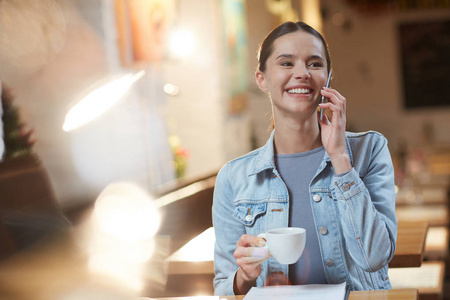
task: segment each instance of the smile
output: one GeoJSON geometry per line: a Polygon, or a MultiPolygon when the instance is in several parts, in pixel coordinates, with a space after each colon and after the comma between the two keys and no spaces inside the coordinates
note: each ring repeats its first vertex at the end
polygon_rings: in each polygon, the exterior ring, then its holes
{"type": "Polygon", "coordinates": [[[294,88],[296,89],[292,89],[288,90],[288,93],[291,94],[308,94],[312,91],[310,89],[304,88],[294,88]]]}

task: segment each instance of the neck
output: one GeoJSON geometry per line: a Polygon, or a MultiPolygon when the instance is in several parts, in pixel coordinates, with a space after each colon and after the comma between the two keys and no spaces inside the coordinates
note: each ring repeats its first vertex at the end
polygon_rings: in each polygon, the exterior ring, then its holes
{"type": "Polygon", "coordinates": [[[280,154],[288,154],[304,152],[315,149],[322,145],[319,128],[319,125],[316,120],[312,120],[309,122],[305,122],[301,123],[277,122],[275,128],[274,139],[275,153],[280,154]]]}

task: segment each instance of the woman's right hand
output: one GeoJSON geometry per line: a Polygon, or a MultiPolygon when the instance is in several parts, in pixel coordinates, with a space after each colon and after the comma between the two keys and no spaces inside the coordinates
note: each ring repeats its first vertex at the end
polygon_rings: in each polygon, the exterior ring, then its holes
{"type": "Polygon", "coordinates": [[[261,273],[261,263],[270,257],[269,249],[265,247],[266,241],[261,237],[259,237],[245,234],[241,236],[236,245],[236,249],[234,253],[234,256],[239,267],[235,278],[234,287],[235,294],[238,295],[246,294],[250,289],[252,287],[256,285],[256,280],[261,273]]]}

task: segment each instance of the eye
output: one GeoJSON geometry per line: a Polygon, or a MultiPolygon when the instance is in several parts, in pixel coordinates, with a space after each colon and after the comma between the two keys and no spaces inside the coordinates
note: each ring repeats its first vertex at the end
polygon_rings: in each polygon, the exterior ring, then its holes
{"type": "Polygon", "coordinates": [[[320,68],[324,66],[322,62],[318,61],[313,61],[309,63],[308,66],[311,67],[316,68],[320,68]]]}
{"type": "Polygon", "coordinates": [[[283,61],[285,62],[281,62],[280,65],[284,67],[289,67],[293,66],[292,62],[288,61],[283,61]]]}

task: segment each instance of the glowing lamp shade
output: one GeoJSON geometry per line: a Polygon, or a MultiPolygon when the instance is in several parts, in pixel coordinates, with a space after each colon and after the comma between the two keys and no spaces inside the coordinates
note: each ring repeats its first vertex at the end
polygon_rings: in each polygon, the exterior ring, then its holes
{"type": "Polygon", "coordinates": [[[170,37],[169,40],[170,51],[176,56],[182,58],[187,57],[193,53],[194,53],[196,47],[196,43],[195,38],[192,32],[187,30],[181,30],[181,29],[173,32],[170,37]]]}
{"type": "Polygon", "coordinates": [[[153,237],[159,227],[160,221],[159,213],[153,199],[143,190],[135,184],[128,182],[119,182],[108,185],[96,200],[94,212],[97,223],[102,231],[117,239],[128,243],[132,243],[147,240],[153,237]]]}
{"type": "Polygon", "coordinates": [[[63,126],[63,130],[67,132],[77,128],[93,120],[116,104],[126,93],[133,83],[142,77],[145,73],[145,71],[141,71],[134,74],[128,74],[114,80],[98,88],[91,92],[79,102],[73,106],[67,114],[63,126]]]}

